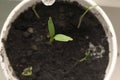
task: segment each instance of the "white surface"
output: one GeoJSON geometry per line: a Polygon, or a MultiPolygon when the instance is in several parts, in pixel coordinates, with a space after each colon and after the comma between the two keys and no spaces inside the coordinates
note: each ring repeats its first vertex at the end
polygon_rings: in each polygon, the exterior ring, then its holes
{"type": "MultiPolygon", "coordinates": [[[[103,7],[103,8],[110,18],[112,22],[116,32],[118,39],[118,44],[120,48],[120,33],[119,31],[120,29],[119,25],[120,25],[119,19],[120,21],[120,14],[119,16],[120,12],[120,8],[107,7],[103,7]]],[[[0,7],[1,13],[0,11],[1,16],[0,14],[0,21],[1,19],[0,24],[1,28],[3,24],[3,23],[5,20],[8,14],[12,9],[18,2],[14,1],[11,0],[11,3],[10,0],[4,0],[0,0],[0,7]]],[[[116,70],[114,71],[114,75],[113,75],[111,80],[120,80],[120,75],[119,77],[120,71],[120,56],[119,56],[116,67],[116,70]]],[[[110,4],[112,6],[119,7],[118,4],[120,5],[120,1],[116,2],[118,0],[97,0],[95,1],[99,1],[99,3],[104,5],[105,4],[107,3],[107,5],[110,4]],[[105,3],[100,2],[102,1],[105,3]]],[[[0,80],[5,80],[4,76],[1,69],[1,65],[0,67],[0,80]]],[[[118,50],[120,50],[120,49],[119,47],[118,50]]]]}
{"type": "Polygon", "coordinates": [[[4,74],[2,72],[1,65],[0,67],[0,80],[5,80],[4,74]]]}
{"type": "Polygon", "coordinates": [[[120,21],[119,23],[120,19],[120,8],[107,7],[103,7],[104,10],[107,14],[111,20],[111,22],[112,22],[116,32],[118,44],[118,57],[116,67],[113,74],[114,74],[111,79],[112,80],[120,80],[120,52],[119,54],[120,50],[120,21]]]}
{"type": "Polygon", "coordinates": [[[120,9],[120,0],[93,0],[100,5],[104,6],[113,7],[119,7],[120,9]]]}

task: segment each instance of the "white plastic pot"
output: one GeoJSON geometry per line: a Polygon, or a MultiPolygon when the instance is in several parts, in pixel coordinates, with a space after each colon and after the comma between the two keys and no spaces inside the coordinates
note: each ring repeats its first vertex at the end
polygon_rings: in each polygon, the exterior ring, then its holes
{"type": "MultiPolygon", "coordinates": [[[[29,7],[38,2],[41,2],[41,0],[23,0],[20,4],[15,7],[10,14],[5,22],[1,33],[0,40],[0,64],[7,80],[18,80],[18,79],[15,75],[13,70],[10,64],[7,56],[5,50],[3,42],[3,40],[6,40],[7,38],[8,32],[9,34],[9,30],[11,27],[11,23],[16,19],[18,15],[29,7]]],[[[110,80],[110,78],[112,74],[116,63],[117,53],[117,49],[116,36],[112,25],[109,19],[102,9],[98,6],[91,11],[98,19],[101,23],[105,31],[108,38],[109,46],[109,52],[110,50],[109,57],[109,62],[108,67],[107,67],[105,76],[104,80],[110,80]]],[[[86,6],[93,6],[97,4],[91,0],[67,0],[70,1],[76,1],[80,4],[86,6]]]]}
{"type": "Polygon", "coordinates": [[[120,8],[120,0],[94,0],[95,2],[102,6],[111,7],[115,7],[120,8]]]}

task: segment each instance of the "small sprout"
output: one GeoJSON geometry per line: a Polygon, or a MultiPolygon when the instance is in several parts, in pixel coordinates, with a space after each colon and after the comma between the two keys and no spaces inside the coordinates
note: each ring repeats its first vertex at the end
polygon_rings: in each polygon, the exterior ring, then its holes
{"type": "Polygon", "coordinates": [[[32,66],[25,68],[22,73],[23,76],[31,76],[32,74],[32,66]]]}
{"type": "MultiPolygon", "coordinates": [[[[95,6],[91,6],[87,8],[85,12],[80,16],[78,26],[77,24],[77,28],[79,28],[84,17],[88,12],[97,6],[96,4],[95,6]]],[[[86,8],[86,7],[85,6],[85,8],[86,8]]]]}
{"type": "Polygon", "coordinates": [[[54,24],[51,17],[49,17],[48,23],[48,27],[50,38],[50,42],[53,42],[53,40],[64,42],[72,41],[74,39],[66,35],[62,34],[56,34],[55,36],[55,31],[54,24]]]}
{"type": "Polygon", "coordinates": [[[88,51],[85,53],[85,57],[79,60],[81,62],[88,60],[87,59],[90,55],[90,51],[88,51]]]}
{"type": "Polygon", "coordinates": [[[35,8],[37,7],[34,5],[33,4],[32,9],[37,18],[40,19],[40,18],[35,8]]]}

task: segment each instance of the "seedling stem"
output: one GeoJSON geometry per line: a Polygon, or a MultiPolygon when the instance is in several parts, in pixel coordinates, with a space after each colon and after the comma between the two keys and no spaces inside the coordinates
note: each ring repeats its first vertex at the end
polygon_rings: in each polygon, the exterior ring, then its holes
{"type": "Polygon", "coordinates": [[[86,10],[82,15],[81,17],[80,15],[78,26],[77,24],[77,28],[79,28],[84,17],[88,12],[97,6],[96,4],[95,6],[91,6],[86,9],[86,10]]]}
{"type": "Polygon", "coordinates": [[[79,60],[79,62],[82,62],[87,60],[87,59],[90,55],[90,51],[88,51],[85,53],[85,57],[79,60]]]}
{"type": "Polygon", "coordinates": [[[37,18],[40,19],[40,18],[35,8],[37,7],[34,5],[33,4],[32,9],[37,18]]]}

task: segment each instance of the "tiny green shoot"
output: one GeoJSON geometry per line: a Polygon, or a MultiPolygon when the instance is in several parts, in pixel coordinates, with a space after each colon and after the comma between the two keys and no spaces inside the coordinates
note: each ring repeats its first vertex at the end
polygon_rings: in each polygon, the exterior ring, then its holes
{"type": "Polygon", "coordinates": [[[85,53],[85,57],[79,60],[79,62],[82,62],[87,60],[87,59],[90,55],[90,51],[88,51],[85,53]]]}
{"type": "Polygon", "coordinates": [[[73,71],[73,67],[74,69],[76,65],[77,67],[78,63],[88,60],[87,59],[90,55],[90,51],[88,51],[85,53],[85,57],[81,59],[76,61],[68,71],[64,73],[69,73],[72,69],[73,71]]]}
{"type": "Polygon", "coordinates": [[[23,76],[31,76],[32,74],[32,66],[25,68],[22,73],[23,76]]]}
{"type": "Polygon", "coordinates": [[[64,42],[72,41],[74,39],[66,35],[62,34],[55,34],[55,29],[54,24],[52,18],[53,17],[49,17],[48,24],[48,29],[50,37],[50,42],[53,42],[53,40],[64,42]]]}
{"type": "MultiPolygon", "coordinates": [[[[84,17],[88,12],[97,6],[96,4],[95,6],[91,6],[87,8],[85,12],[80,16],[78,26],[77,24],[77,28],[79,28],[84,17]]],[[[85,8],[86,8],[86,7],[85,6],[85,8]]]]}
{"type": "Polygon", "coordinates": [[[34,13],[38,19],[40,18],[35,8],[37,7],[34,5],[33,4],[32,9],[34,13]]]}

